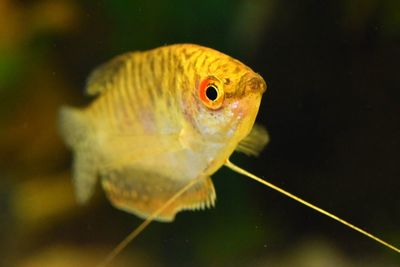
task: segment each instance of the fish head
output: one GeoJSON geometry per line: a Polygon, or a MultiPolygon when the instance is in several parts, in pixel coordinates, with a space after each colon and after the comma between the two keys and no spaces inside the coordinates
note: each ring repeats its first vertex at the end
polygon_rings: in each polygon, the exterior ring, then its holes
{"type": "Polygon", "coordinates": [[[191,98],[187,103],[190,103],[189,112],[192,121],[196,129],[207,142],[222,143],[231,147],[235,147],[251,130],[258,112],[262,96],[266,89],[266,84],[264,80],[261,76],[239,61],[223,54],[213,54],[209,56],[212,62],[203,69],[196,70],[191,98]],[[213,61],[212,57],[217,57],[213,61]]]}

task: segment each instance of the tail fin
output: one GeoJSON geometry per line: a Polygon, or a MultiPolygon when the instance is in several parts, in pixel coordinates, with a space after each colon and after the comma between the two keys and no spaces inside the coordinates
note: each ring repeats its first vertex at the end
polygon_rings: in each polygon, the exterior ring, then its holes
{"type": "Polygon", "coordinates": [[[93,193],[95,184],[97,179],[96,162],[96,155],[93,150],[93,136],[91,132],[91,128],[82,112],[77,109],[69,107],[62,107],[59,113],[59,128],[61,136],[65,142],[74,152],[73,171],[73,179],[77,201],[82,204],[86,202],[90,198],[93,193]]]}

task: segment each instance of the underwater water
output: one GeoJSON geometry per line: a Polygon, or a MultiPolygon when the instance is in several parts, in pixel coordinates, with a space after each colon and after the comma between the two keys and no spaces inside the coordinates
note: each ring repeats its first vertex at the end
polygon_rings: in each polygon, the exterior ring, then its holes
{"type": "MultiPolygon", "coordinates": [[[[268,129],[271,141],[258,158],[234,153],[232,162],[373,233],[396,246],[400,246],[400,164],[400,83],[398,63],[400,59],[400,8],[398,1],[303,1],[296,3],[286,0],[248,1],[201,1],[195,4],[188,1],[104,1],[52,0],[20,1],[2,0],[0,4],[0,177],[0,266],[95,266],[132,230],[141,223],[141,219],[112,207],[99,186],[89,204],[82,207],[75,202],[71,174],[72,155],[62,142],[56,127],[57,110],[63,105],[86,106],[92,99],[83,93],[86,79],[92,69],[116,55],[129,51],[144,50],[175,43],[195,43],[219,50],[244,62],[264,78],[268,87],[261,104],[257,121],[268,129]]],[[[213,177],[217,196],[216,207],[203,211],[186,211],[179,213],[173,223],[153,223],[112,262],[110,266],[349,266],[400,266],[399,255],[355,232],[289,199],[223,167],[213,177]]]]}

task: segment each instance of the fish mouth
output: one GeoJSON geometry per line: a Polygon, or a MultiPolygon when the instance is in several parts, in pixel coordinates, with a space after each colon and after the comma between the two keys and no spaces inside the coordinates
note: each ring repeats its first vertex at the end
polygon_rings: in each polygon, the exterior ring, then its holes
{"type": "Polygon", "coordinates": [[[263,94],[266,90],[267,86],[263,78],[258,74],[254,72],[250,71],[242,76],[239,82],[238,87],[236,100],[233,105],[235,106],[234,111],[235,116],[243,117],[250,112],[254,114],[254,110],[258,111],[258,108],[263,94]]]}
{"type": "Polygon", "coordinates": [[[233,114],[229,124],[235,132],[239,131],[243,135],[247,135],[251,128],[254,122],[258,112],[262,96],[262,95],[266,90],[266,84],[263,78],[258,74],[251,71],[243,75],[240,80],[237,97],[231,103],[231,110],[233,114]]]}

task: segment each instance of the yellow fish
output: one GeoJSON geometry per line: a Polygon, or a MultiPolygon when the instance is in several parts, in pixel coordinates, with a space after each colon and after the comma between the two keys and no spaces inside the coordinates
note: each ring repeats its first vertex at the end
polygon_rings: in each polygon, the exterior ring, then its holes
{"type": "Polygon", "coordinates": [[[196,179],[196,184],[154,218],[160,221],[172,221],[177,212],[186,209],[198,209],[214,205],[216,195],[210,176],[223,165],[235,149],[248,154],[258,154],[268,141],[267,132],[259,126],[252,129],[266,84],[261,76],[239,61],[212,49],[192,44],[177,44],[143,52],[132,52],[117,57],[94,70],[88,79],[86,93],[97,98],[87,107],[81,110],[64,106],[60,113],[60,126],[62,135],[65,141],[74,151],[74,165],[73,175],[77,198],[82,204],[91,197],[98,176],[111,203],[116,207],[145,218],[152,214],[192,179],[196,179]]]}
{"type": "Polygon", "coordinates": [[[269,140],[267,132],[263,127],[254,124],[262,96],[266,89],[266,84],[261,76],[239,61],[213,49],[191,44],[178,44],[141,52],[132,52],[117,57],[95,69],[88,79],[86,93],[95,97],[94,101],[84,109],[65,107],[61,109],[59,121],[61,133],[66,143],[74,151],[73,177],[77,199],[80,203],[86,203],[92,194],[98,177],[112,204],[118,208],[134,214],[146,220],[121,242],[99,266],[105,266],[134,238],[153,220],[172,221],[178,211],[189,209],[200,209],[214,205],[216,196],[210,176],[224,165],[281,193],[361,233],[399,253],[398,248],[330,213],[252,174],[230,162],[229,157],[235,150],[251,155],[258,155],[269,140]]]}

